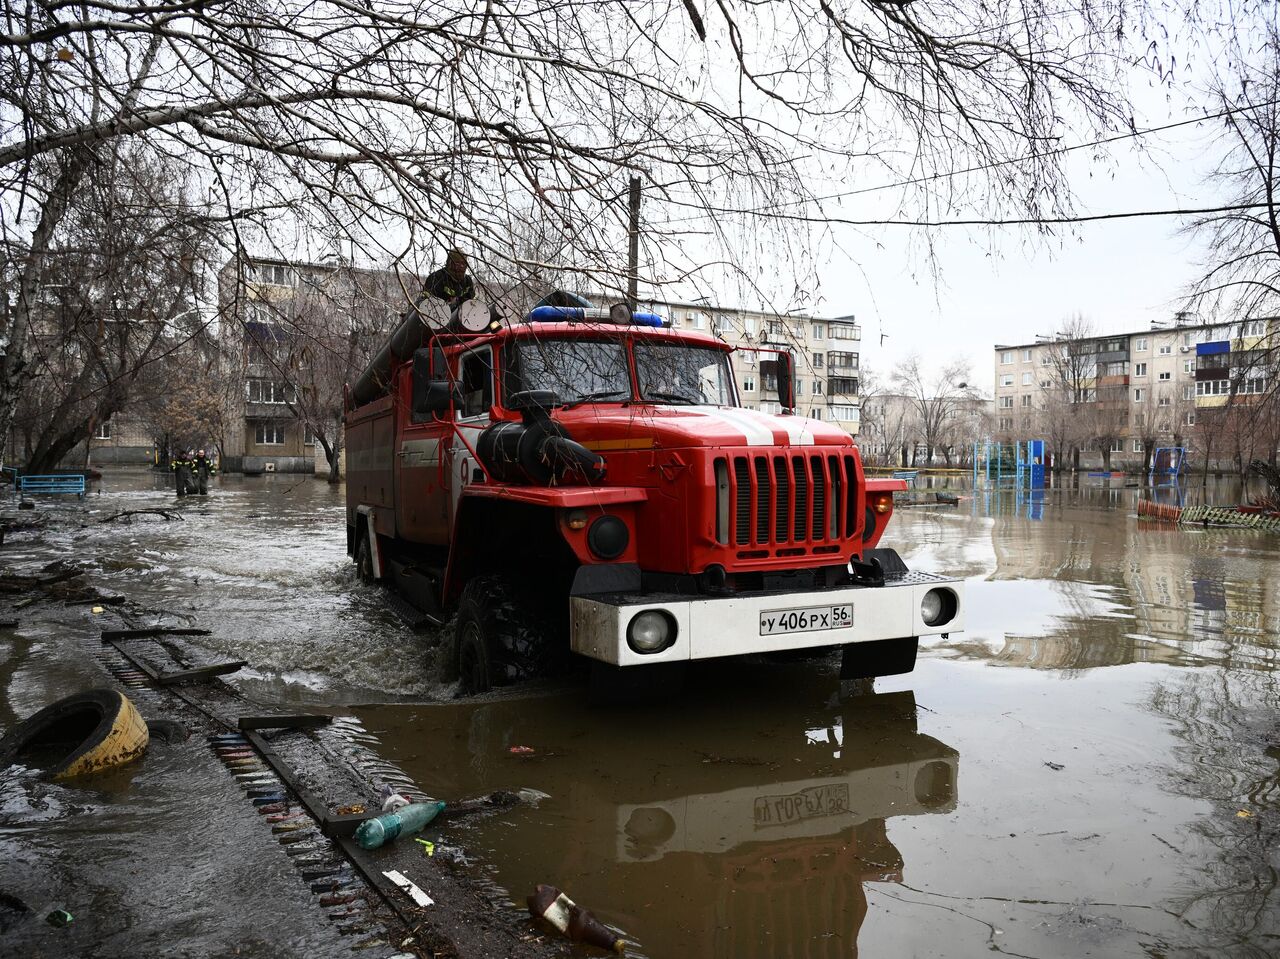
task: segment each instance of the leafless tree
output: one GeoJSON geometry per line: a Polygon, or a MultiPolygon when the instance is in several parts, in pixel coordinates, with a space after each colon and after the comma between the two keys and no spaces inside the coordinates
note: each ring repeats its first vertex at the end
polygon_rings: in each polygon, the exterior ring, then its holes
{"type": "Polygon", "coordinates": [[[505,271],[515,280],[543,266],[510,240],[511,213],[537,209],[561,240],[555,263],[595,277],[599,288],[621,289],[625,281],[626,178],[642,174],[650,198],[640,269],[647,286],[697,281],[709,270],[735,269],[745,285],[814,287],[804,229],[821,228],[845,182],[876,177],[898,184],[897,209],[905,215],[977,207],[992,216],[1011,209],[1034,218],[1071,208],[1058,142],[1064,129],[1110,131],[1130,126],[1121,82],[1132,25],[1147,28],[1144,7],[1087,0],[1042,0],[1026,5],[787,2],[774,3],[604,0],[575,5],[427,0],[261,4],[255,0],[177,0],[160,4],[34,1],[8,7],[0,31],[0,214],[4,236],[27,252],[13,265],[13,292],[0,319],[0,437],[31,374],[24,337],[60,223],[80,186],[126,140],[193,166],[204,193],[238,216],[258,212],[229,234],[232,245],[280,244],[293,235],[343,237],[372,262],[420,267],[414,253],[462,243],[492,276],[505,271]]]}
{"type": "MultiPolygon", "coordinates": [[[[28,470],[47,473],[74,447],[86,440],[96,427],[124,408],[140,381],[145,384],[166,355],[183,350],[207,330],[197,304],[200,283],[199,266],[220,227],[220,221],[185,198],[182,172],[140,151],[126,150],[81,184],[46,242],[41,285],[34,290],[35,300],[22,310],[22,324],[14,329],[23,350],[22,363],[30,387],[21,393],[14,424],[23,441],[28,470]]],[[[26,251],[5,247],[9,276],[16,273],[26,251]]]]}
{"type": "Polygon", "coordinates": [[[969,367],[966,361],[954,360],[932,373],[927,370],[919,354],[913,352],[894,369],[891,380],[895,389],[908,397],[914,413],[918,416],[919,436],[925,448],[925,465],[933,464],[935,452],[941,452],[948,467],[955,452],[951,444],[947,441],[952,424],[956,421],[966,402],[973,400],[973,392],[969,384],[969,367]]]}

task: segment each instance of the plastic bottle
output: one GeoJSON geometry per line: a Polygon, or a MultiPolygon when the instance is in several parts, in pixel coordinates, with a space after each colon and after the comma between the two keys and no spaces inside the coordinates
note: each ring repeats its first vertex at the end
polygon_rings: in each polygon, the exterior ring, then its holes
{"type": "Polygon", "coordinates": [[[625,942],[615,935],[591,913],[577,905],[556,887],[540,884],[535,887],[535,893],[527,898],[528,909],[535,918],[542,918],[573,941],[581,942],[621,954],[625,948],[625,942]]]}
{"type": "Polygon", "coordinates": [[[385,813],[360,824],[355,833],[355,837],[359,845],[366,850],[376,849],[400,835],[416,833],[425,827],[444,809],[446,804],[442,800],[422,803],[412,803],[394,812],[385,813]]]}

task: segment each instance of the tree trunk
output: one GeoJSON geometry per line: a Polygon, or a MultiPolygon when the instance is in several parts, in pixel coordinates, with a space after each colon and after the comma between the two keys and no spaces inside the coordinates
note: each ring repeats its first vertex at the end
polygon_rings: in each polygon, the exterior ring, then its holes
{"type": "Polygon", "coordinates": [[[1102,446],[1103,470],[1109,472],[1111,471],[1111,460],[1112,454],[1111,445],[1105,442],[1102,446]]]}

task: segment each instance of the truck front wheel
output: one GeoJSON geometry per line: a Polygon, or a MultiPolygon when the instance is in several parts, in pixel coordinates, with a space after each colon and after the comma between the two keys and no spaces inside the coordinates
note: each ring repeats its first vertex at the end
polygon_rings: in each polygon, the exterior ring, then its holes
{"type": "Polygon", "coordinates": [[[461,691],[465,694],[475,694],[534,675],[549,654],[548,631],[536,605],[506,576],[488,575],[474,578],[467,583],[459,599],[453,637],[461,691]]]}

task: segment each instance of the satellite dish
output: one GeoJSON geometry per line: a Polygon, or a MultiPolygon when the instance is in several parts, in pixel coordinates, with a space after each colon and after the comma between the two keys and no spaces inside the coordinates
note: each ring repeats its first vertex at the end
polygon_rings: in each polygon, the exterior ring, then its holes
{"type": "Polygon", "coordinates": [[[458,306],[456,313],[457,322],[466,333],[479,333],[484,332],[488,329],[490,321],[489,309],[487,305],[473,299],[464,301],[458,306]]]}

